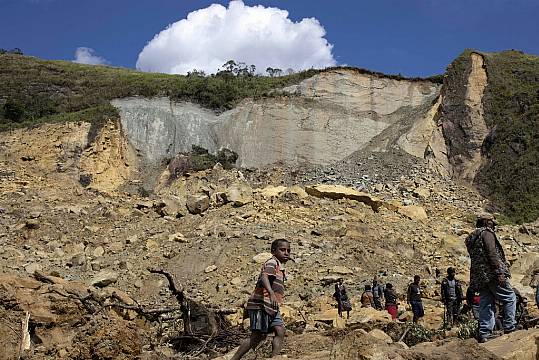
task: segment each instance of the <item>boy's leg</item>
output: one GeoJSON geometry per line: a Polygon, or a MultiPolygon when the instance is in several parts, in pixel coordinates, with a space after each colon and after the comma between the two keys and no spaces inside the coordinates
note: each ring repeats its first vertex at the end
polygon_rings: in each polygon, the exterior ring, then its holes
{"type": "Polygon", "coordinates": [[[260,342],[265,339],[266,335],[261,332],[262,331],[253,330],[249,339],[245,339],[240,346],[237,351],[231,359],[232,360],[239,360],[244,355],[251,349],[255,350],[255,349],[260,342]]]}
{"type": "Polygon", "coordinates": [[[281,325],[280,325],[273,327],[275,335],[272,342],[272,357],[279,355],[282,349],[284,339],[285,331],[285,327],[281,325]]]}

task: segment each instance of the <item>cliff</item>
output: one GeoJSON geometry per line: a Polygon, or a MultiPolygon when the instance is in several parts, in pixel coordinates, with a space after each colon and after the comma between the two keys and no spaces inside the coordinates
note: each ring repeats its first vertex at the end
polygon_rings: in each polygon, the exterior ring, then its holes
{"type": "MultiPolygon", "coordinates": [[[[227,148],[239,153],[238,165],[246,167],[260,167],[275,163],[282,163],[290,165],[327,164],[343,159],[352,153],[365,148],[368,143],[389,127],[411,122],[426,115],[438,94],[440,86],[428,81],[397,80],[345,69],[335,69],[318,74],[295,85],[284,88],[275,97],[257,100],[246,99],[233,109],[218,115],[191,103],[176,103],[165,98],[143,99],[139,98],[119,99],[112,102],[119,110],[122,126],[131,142],[146,161],[153,162],[173,157],[180,151],[189,151],[193,144],[215,151],[221,148],[227,148]]],[[[429,141],[423,141],[421,154],[429,141]]]]}

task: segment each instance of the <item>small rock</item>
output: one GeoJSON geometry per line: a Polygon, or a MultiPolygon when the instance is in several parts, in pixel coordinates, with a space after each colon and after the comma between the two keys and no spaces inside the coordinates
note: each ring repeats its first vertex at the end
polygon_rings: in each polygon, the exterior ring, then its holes
{"type": "Polygon", "coordinates": [[[33,263],[25,266],[25,271],[30,274],[34,274],[36,271],[40,271],[42,270],[42,266],[41,265],[36,263],[33,263]]]}
{"type": "Polygon", "coordinates": [[[92,253],[93,257],[99,257],[103,256],[105,252],[103,248],[104,247],[99,246],[95,248],[92,253]]]}
{"type": "Polygon", "coordinates": [[[95,276],[94,277],[91,282],[91,285],[98,287],[105,287],[109,285],[117,282],[118,278],[118,273],[113,271],[107,270],[103,270],[95,276]]]}
{"type": "Polygon", "coordinates": [[[211,265],[207,267],[206,267],[204,271],[205,273],[209,273],[214,271],[217,270],[217,266],[215,265],[211,265]]]}
{"type": "Polygon", "coordinates": [[[257,263],[258,264],[263,264],[267,261],[272,258],[273,255],[272,254],[267,252],[263,252],[256,255],[252,258],[253,262],[257,263]]]}
{"type": "Polygon", "coordinates": [[[168,236],[169,241],[172,241],[180,243],[187,243],[189,242],[182,233],[178,232],[173,234],[172,234],[168,236]]]}
{"type": "Polygon", "coordinates": [[[28,229],[37,229],[40,227],[40,223],[38,219],[33,218],[31,219],[27,219],[25,223],[25,227],[28,229]]]}

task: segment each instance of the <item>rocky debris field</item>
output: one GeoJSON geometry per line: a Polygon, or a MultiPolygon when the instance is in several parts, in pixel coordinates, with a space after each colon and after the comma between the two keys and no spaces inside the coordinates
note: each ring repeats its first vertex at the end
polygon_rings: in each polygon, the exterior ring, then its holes
{"type": "MultiPolygon", "coordinates": [[[[473,340],[458,340],[459,329],[439,333],[443,312],[439,294],[440,278],[435,278],[435,270],[455,266],[458,278],[467,282],[469,262],[463,240],[472,229],[476,214],[489,204],[476,192],[435,175],[421,161],[383,162],[380,154],[357,155],[354,167],[343,163],[322,169],[292,170],[279,167],[263,170],[215,168],[190,174],[168,183],[166,171],[151,194],[129,193],[103,189],[91,184],[80,184],[79,160],[83,151],[71,132],[54,126],[38,129],[41,142],[30,136],[32,132],[0,135],[0,336],[5,359],[28,353],[39,359],[68,358],[78,359],[143,358],[214,358],[234,348],[245,333],[244,306],[268,253],[271,241],[282,238],[291,241],[293,262],[287,263],[286,303],[281,309],[289,330],[284,353],[291,359],[379,359],[441,359],[496,358],[489,344],[482,348],[473,340]],[[201,341],[182,336],[185,323],[177,298],[171,293],[166,277],[148,271],[157,267],[172,275],[190,303],[215,312],[220,325],[210,324],[226,331],[201,341]],[[359,307],[359,300],[363,287],[375,276],[394,284],[401,297],[400,322],[391,322],[386,313],[359,307]],[[406,287],[416,273],[423,277],[426,313],[422,326],[429,331],[422,344],[409,347],[413,340],[398,341],[408,325],[411,314],[403,298],[406,287]],[[338,318],[332,295],[337,279],[343,278],[355,307],[349,320],[338,318]],[[21,352],[21,323],[27,312],[30,316],[28,329],[30,348],[21,352]],[[153,309],[170,310],[152,316],[153,309]]],[[[539,265],[539,222],[520,226],[502,225],[498,232],[513,266],[513,284],[531,301],[539,265]]],[[[523,343],[512,352],[494,352],[506,359],[524,359],[536,353],[529,345],[538,335],[535,329],[518,336],[523,343]]],[[[265,356],[269,345],[264,345],[247,359],[265,356]]],[[[512,337],[498,340],[503,346],[516,343],[512,337]]],[[[194,326],[207,327],[194,318],[194,326]]]]}

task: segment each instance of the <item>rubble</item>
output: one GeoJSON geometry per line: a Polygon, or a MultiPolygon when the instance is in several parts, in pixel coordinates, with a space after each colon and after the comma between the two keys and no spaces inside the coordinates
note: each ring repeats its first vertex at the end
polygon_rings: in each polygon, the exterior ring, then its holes
{"type": "MultiPolygon", "coordinates": [[[[440,328],[439,281],[432,270],[455,266],[459,280],[468,282],[468,260],[463,241],[474,225],[474,214],[488,205],[476,191],[459,185],[425,170],[421,159],[411,159],[392,153],[356,154],[340,164],[294,171],[278,166],[266,169],[224,169],[219,167],[189,174],[151,191],[127,191],[133,187],[139,190],[135,163],[129,165],[132,178],[126,181],[124,165],[120,174],[103,177],[86,188],[79,181],[78,146],[84,149],[83,127],[72,124],[69,129],[50,125],[39,129],[0,134],[0,155],[0,315],[0,345],[11,354],[16,354],[19,338],[6,324],[20,324],[26,311],[30,312],[30,328],[43,343],[32,343],[30,351],[38,358],[73,358],[80,353],[83,358],[121,358],[192,357],[203,345],[185,340],[182,346],[171,341],[183,327],[181,317],[158,331],[157,323],[144,319],[137,304],[157,309],[178,308],[164,277],[146,270],[158,266],[174,275],[191,301],[222,311],[216,321],[230,321],[230,334],[219,340],[223,346],[205,350],[197,356],[202,359],[223,354],[235,347],[246,334],[244,324],[244,305],[257,279],[261,264],[271,257],[269,246],[274,239],[285,238],[291,242],[293,260],[286,264],[286,299],[283,311],[290,330],[285,351],[289,359],[343,358],[357,356],[357,348],[373,346],[372,354],[408,359],[439,359],[453,351],[464,359],[466,354],[496,358],[472,340],[451,339],[442,343],[433,342],[404,349],[386,328],[395,324],[386,312],[361,308],[359,301],[363,288],[376,274],[382,283],[392,282],[400,296],[400,319],[407,320],[411,314],[404,304],[404,293],[414,274],[422,275],[427,313],[423,325],[432,332],[440,328]],[[350,319],[339,318],[333,298],[334,283],[343,280],[353,305],[350,319]],[[108,303],[88,300],[103,309],[89,321],[83,300],[86,296],[107,299],[108,303]],[[113,307],[117,300],[112,294],[121,298],[125,308],[113,307]],[[35,157],[32,161],[21,161],[20,153],[35,157]],[[61,157],[63,165],[60,173],[56,163],[61,157]],[[95,188],[104,183],[108,190],[95,188]],[[392,338],[390,343],[380,330],[392,338]],[[47,280],[34,280],[30,275],[47,280]]],[[[537,224],[499,226],[498,233],[513,266],[512,284],[532,300],[533,287],[537,282],[539,241],[537,224]]],[[[91,164],[105,164],[93,150],[91,164]]],[[[505,337],[499,341],[517,343],[513,338],[505,337]]]]}

